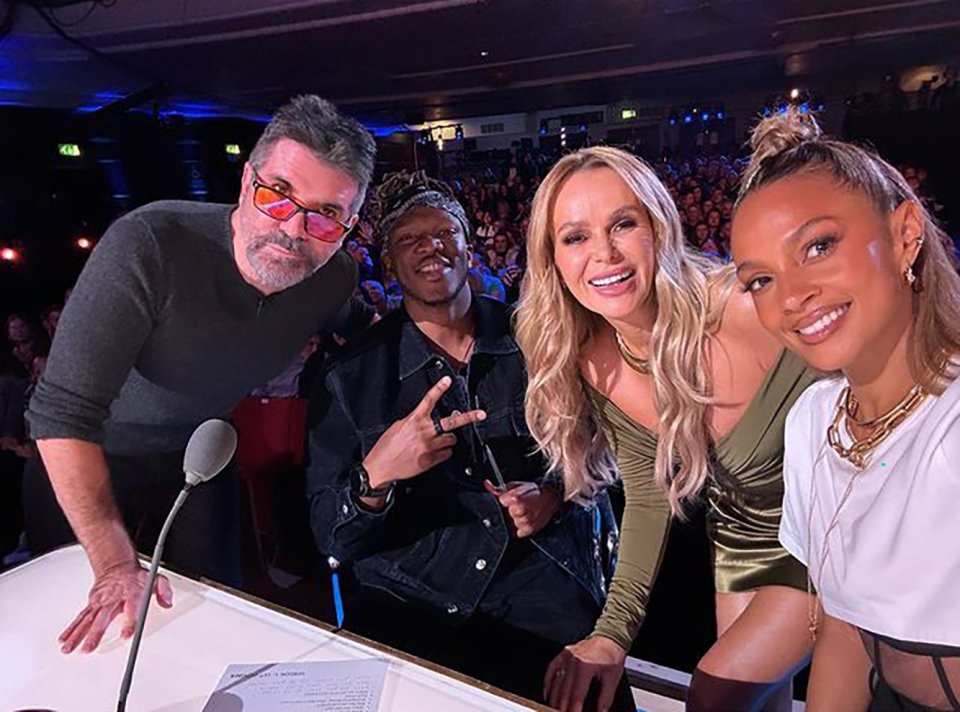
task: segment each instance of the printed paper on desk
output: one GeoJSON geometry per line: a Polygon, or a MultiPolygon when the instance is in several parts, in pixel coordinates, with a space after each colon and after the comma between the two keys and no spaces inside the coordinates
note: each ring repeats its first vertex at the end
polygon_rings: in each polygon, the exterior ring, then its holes
{"type": "Polygon", "coordinates": [[[364,659],[350,661],[244,664],[228,666],[202,712],[274,712],[278,710],[321,712],[378,712],[388,661],[375,659],[364,659]]]}

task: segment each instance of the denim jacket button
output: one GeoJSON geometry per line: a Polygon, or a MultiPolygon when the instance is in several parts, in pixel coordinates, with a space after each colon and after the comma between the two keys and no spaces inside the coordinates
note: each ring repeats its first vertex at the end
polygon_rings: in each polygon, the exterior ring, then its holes
{"type": "Polygon", "coordinates": [[[447,610],[448,614],[456,614],[459,610],[457,606],[452,604],[447,607],[447,610]]]}
{"type": "Polygon", "coordinates": [[[492,524],[491,520],[488,518],[484,518],[482,521],[483,526],[487,528],[491,528],[492,524]]]}
{"type": "Polygon", "coordinates": [[[464,471],[465,475],[469,477],[473,475],[473,471],[471,467],[466,467],[464,471]]]}
{"type": "Polygon", "coordinates": [[[349,506],[345,504],[344,504],[341,509],[342,513],[344,514],[348,514],[349,512],[349,506]]]}
{"type": "Polygon", "coordinates": [[[481,558],[476,561],[475,567],[478,571],[482,571],[486,568],[487,564],[486,560],[481,558]]]}

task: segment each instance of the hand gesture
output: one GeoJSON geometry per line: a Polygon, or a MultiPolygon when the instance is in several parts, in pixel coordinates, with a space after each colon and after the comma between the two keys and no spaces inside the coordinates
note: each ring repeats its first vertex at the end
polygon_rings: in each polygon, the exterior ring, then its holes
{"type": "Polygon", "coordinates": [[[550,521],[562,504],[562,497],[554,487],[543,487],[533,482],[509,482],[503,489],[499,489],[488,480],[484,480],[486,490],[496,497],[508,516],[508,524],[512,534],[519,538],[532,536],[542,530],[550,521]]]}
{"type": "Polygon", "coordinates": [[[617,643],[601,636],[595,636],[566,647],[548,666],[544,682],[544,697],[550,706],[564,712],[580,712],[592,681],[599,680],[600,688],[597,705],[598,712],[607,712],[613,703],[617,687],[624,668],[626,653],[617,643]]]}
{"type": "Polygon", "coordinates": [[[434,420],[431,413],[452,382],[451,377],[444,377],[433,386],[414,410],[406,417],[396,422],[387,429],[367,455],[363,463],[373,487],[380,487],[388,482],[413,478],[451,457],[453,448],[457,441],[452,432],[466,425],[484,420],[487,415],[481,409],[463,413],[455,412],[449,416],[434,420]]]}
{"type": "MultiPolygon", "coordinates": [[[[70,653],[83,641],[82,652],[90,652],[96,649],[112,620],[122,614],[123,623],[121,638],[126,639],[133,635],[136,625],[136,620],[148,572],[135,562],[111,569],[97,577],[89,594],[87,605],[59,637],[62,653],[70,653]]],[[[160,574],[156,580],[154,592],[158,603],[166,609],[173,605],[173,593],[168,580],[160,574]]]]}

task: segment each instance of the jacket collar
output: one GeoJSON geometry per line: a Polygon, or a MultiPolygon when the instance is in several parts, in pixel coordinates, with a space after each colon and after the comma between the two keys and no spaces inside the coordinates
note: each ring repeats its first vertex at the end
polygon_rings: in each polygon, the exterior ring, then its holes
{"type": "MultiPolygon", "coordinates": [[[[499,356],[516,353],[518,347],[512,336],[510,319],[512,311],[495,300],[473,294],[471,307],[474,317],[476,341],[471,359],[481,354],[499,356]]],[[[404,303],[400,308],[400,322],[399,367],[401,380],[405,379],[439,356],[431,348],[428,341],[407,312],[404,303]]]]}

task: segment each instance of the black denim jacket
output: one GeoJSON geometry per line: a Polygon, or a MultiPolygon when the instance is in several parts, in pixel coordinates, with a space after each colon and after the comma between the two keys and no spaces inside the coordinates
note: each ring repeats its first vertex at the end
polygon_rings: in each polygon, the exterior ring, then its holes
{"type": "MultiPolygon", "coordinates": [[[[494,481],[478,441],[469,428],[461,428],[452,458],[414,478],[400,482],[390,505],[375,514],[358,505],[351,491],[351,468],[363,459],[390,424],[408,415],[437,380],[448,374],[455,381],[435,409],[435,418],[479,406],[487,412],[486,420],[478,424],[479,434],[489,445],[506,481],[542,481],[546,469],[523,418],[526,374],[522,355],[512,336],[509,310],[496,301],[474,296],[476,343],[465,373],[459,376],[443,358],[435,353],[402,307],[385,318],[330,362],[312,395],[308,420],[309,456],[307,483],[313,533],[320,552],[350,565],[359,583],[384,590],[402,600],[447,611],[453,619],[469,617],[492,579],[510,539],[502,506],[482,487],[485,477],[494,481]]],[[[617,532],[609,502],[604,495],[592,509],[568,502],[531,542],[566,572],[602,607],[609,551],[615,547],[617,532]]]]}

